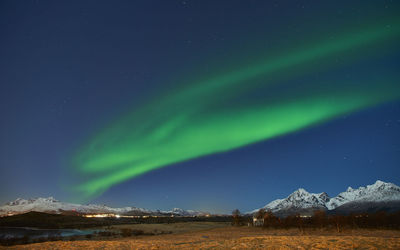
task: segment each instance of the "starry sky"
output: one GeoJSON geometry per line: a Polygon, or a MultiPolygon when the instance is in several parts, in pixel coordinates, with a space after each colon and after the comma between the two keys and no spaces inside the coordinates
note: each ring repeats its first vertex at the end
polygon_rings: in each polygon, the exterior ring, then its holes
{"type": "Polygon", "coordinates": [[[377,179],[400,184],[400,87],[399,83],[400,41],[400,3],[388,1],[149,1],[1,1],[0,6],[0,203],[23,197],[53,196],[62,201],[106,204],[112,206],[132,206],[166,210],[175,207],[229,214],[235,207],[245,212],[262,206],[274,199],[285,197],[300,186],[311,192],[326,192],[333,197],[350,186],[355,187],[374,183],[377,179]]]}

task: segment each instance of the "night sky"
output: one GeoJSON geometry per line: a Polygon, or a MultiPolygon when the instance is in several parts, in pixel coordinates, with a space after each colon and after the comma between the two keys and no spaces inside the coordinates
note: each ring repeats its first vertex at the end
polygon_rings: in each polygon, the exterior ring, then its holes
{"type": "Polygon", "coordinates": [[[400,2],[383,1],[92,1],[0,1],[0,203],[22,198],[53,196],[61,201],[106,204],[110,206],[134,206],[152,209],[168,210],[174,207],[228,213],[235,208],[246,211],[260,207],[275,199],[285,197],[301,186],[310,192],[326,192],[333,197],[350,186],[354,188],[374,183],[377,179],[400,184],[400,2]]]}

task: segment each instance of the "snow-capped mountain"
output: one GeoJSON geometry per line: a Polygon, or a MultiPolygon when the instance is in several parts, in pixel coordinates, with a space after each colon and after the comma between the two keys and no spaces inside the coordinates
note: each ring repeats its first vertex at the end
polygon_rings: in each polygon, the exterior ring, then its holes
{"type": "MultiPolygon", "coordinates": [[[[325,204],[331,199],[325,192],[319,193],[308,193],[304,188],[300,188],[294,192],[284,199],[278,199],[271,202],[262,208],[268,210],[275,213],[280,212],[296,211],[300,210],[309,209],[324,209],[326,208],[325,204]]],[[[257,209],[250,212],[251,213],[257,212],[260,209],[257,209]]]]}
{"type": "MultiPolygon", "coordinates": [[[[94,214],[105,213],[109,214],[132,215],[143,215],[160,214],[160,211],[156,212],[149,210],[141,208],[134,207],[130,207],[114,208],[103,205],[92,204],[84,205],[62,202],[57,200],[52,197],[46,198],[37,198],[28,200],[19,198],[0,207],[0,216],[30,212],[30,211],[52,213],[56,213],[75,212],[81,214],[94,214]]],[[[176,208],[170,212],[164,212],[182,216],[187,216],[202,215],[206,213],[204,213],[191,210],[185,210],[176,208]]]]}
{"type": "Polygon", "coordinates": [[[98,205],[94,204],[84,205],[69,203],[61,202],[57,200],[52,197],[46,198],[37,198],[28,200],[19,198],[0,207],[0,215],[9,214],[23,213],[31,211],[42,212],[55,213],[59,213],[67,211],[71,211],[84,214],[93,213],[108,213],[123,214],[134,211],[140,213],[150,213],[151,211],[145,209],[133,207],[113,208],[103,205],[98,205]]]}
{"type": "MultiPolygon", "coordinates": [[[[307,211],[308,212],[321,209],[328,210],[333,210],[347,204],[362,203],[369,204],[383,202],[388,203],[386,202],[400,201],[400,187],[392,183],[388,183],[378,180],[372,185],[368,185],[365,187],[360,187],[356,189],[349,187],[346,191],[341,193],[335,197],[331,198],[325,192],[319,193],[310,193],[301,188],[297,190],[284,199],[278,199],[271,202],[262,208],[278,214],[287,214],[307,211]]],[[[248,213],[252,214],[256,212],[260,209],[256,209],[248,213]]]]}
{"type": "Polygon", "coordinates": [[[345,203],[357,201],[360,202],[362,201],[367,202],[374,202],[391,201],[400,200],[400,187],[392,183],[388,183],[378,180],[372,185],[368,185],[365,187],[360,187],[356,189],[349,187],[346,191],[339,194],[335,197],[329,200],[326,204],[327,209],[331,210],[345,204],[345,203]]]}
{"type": "Polygon", "coordinates": [[[191,210],[186,210],[179,208],[174,208],[170,211],[164,211],[161,213],[167,214],[183,216],[204,216],[209,214],[209,213],[197,211],[191,210]]]}

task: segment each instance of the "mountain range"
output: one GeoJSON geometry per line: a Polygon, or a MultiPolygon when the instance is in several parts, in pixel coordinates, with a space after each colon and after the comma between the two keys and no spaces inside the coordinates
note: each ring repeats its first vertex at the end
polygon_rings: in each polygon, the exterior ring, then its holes
{"type": "MultiPolygon", "coordinates": [[[[282,217],[293,214],[310,215],[316,210],[324,210],[330,213],[336,213],[347,214],[353,212],[373,212],[383,210],[391,212],[400,210],[400,187],[392,183],[389,183],[378,180],[374,184],[354,189],[350,187],[345,191],[332,198],[326,192],[316,193],[310,193],[301,187],[285,198],[272,201],[262,208],[282,217]]],[[[170,211],[151,210],[134,207],[129,207],[115,208],[104,205],[100,205],[92,204],[84,205],[62,202],[57,200],[52,197],[47,198],[23,199],[19,198],[0,207],[0,216],[12,215],[30,212],[30,211],[63,214],[73,213],[82,214],[107,214],[130,215],[138,216],[143,215],[204,216],[210,214],[205,212],[175,208],[170,211]]],[[[261,208],[259,208],[246,213],[250,215],[255,213],[261,208]]]]}
{"type": "MultiPolygon", "coordinates": [[[[374,184],[354,189],[350,187],[344,192],[339,193],[336,197],[331,198],[326,192],[318,193],[308,193],[305,189],[301,188],[295,191],[287,197],[283,199],[278,199],[269,203],[262,208],[282,217],[293,214],[311,215],[316,210],[325,210],[330,213],[340,213],[345,214],[353,212],[372,212],[380,210],[393,211],[400,210],[400,187],[392,183],[389,183],[378,180],[374,184]]],[[[247,212],[247,214],[252,214],[258,211],[260,208],[247,212]]]]}
{"type": "Polygon", "coordinates": [[[19,214],[33,211],[36,212],[40,212],[62,214],[70,213],[85,214],[107,214],[130,215],[165,215],[188,216],[203,216],[208,214],[208,213],[190,210],[186,210],[178,208],[175,208],[170,211],[161,211],[159,210],[155,211],[134,207],[129,207],[115,208],[104,205],[91,204],[85,205],[61,202],[51,197],[46,198],[37,198],[28,200],[19,198],[0,207],[0,216],[19,214]]]}

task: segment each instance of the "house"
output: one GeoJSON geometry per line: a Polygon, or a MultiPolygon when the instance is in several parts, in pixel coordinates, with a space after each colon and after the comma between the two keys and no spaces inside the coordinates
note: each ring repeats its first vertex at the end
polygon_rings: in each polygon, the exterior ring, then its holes
{"type": "Polygon", "coordinates": [[[259,226],[259,227],[264,225],[264,218],[261,218],[253,217],[253,226],[259,226]]]}

